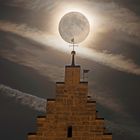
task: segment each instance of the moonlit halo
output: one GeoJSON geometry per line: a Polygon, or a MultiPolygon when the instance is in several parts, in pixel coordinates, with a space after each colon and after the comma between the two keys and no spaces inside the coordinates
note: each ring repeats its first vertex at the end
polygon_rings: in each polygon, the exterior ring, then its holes
{"type": "Polygon", "coordinates": [[[52,26],[51,25],[52,30],[52,34],[55,35],[56,35],[56,36],[59,40],[59,41],[62,45],[66,47],[66,45],[67,45],[69,44],[65,42],[61,37],[58,30],[59,23],[62,17],[66,14],[70,12],[78,12],[82,14],[86,17],[89,22],[90,26],[90,31],[88,36],[83,42],[78,45],[82,46],[86,46],[90,41],[91,43],[91,39],[93,42],[94,35],[96,34],[94,34],[96,31],[98,27],[97,28],[98,24],[97,25],[98,20],[95,18],[97,17],[90,14],[92,13],[88,12],[84,6],[76,5],[70,4],[72,5],[65,5],[65,7],[62,7],[62,6],[57,9],[56,10],[56,15],[54,12],[54,15],[53,15],[51,20],[52,26]]]}
{"type": "MultiPolygon", "coordinates": [[[[69,43],[65,42],[61,37],[58,29],[59,23],[62,17],[66,14],[70,12],[79,12],[85,16],[89,22],[90,26],[90,31],[88,37],[82,42],[78,44],[81,47],[77,47],[75,48],[79,55],[81,55],[81,53],[90,52],[91,50],[92,49],[88,48],[88,44],[95,41],[94,38],[96,35],[97,30],[98,32],[98,27],[100,22],[99,18],[96,18],[99,16],[94,15],[92,11],[89,11],[89,9],[85,9],[87,8],[83,5],[80,5],[80,3],[72,5],[74,4],[70,3],[72,4],[63,3],[65,4],[59,6],[56,10],[52,12],[53,16],[51,16],[50,21],[51,25],[50,28],[51,34],[47,35],[46,36],[46,40],[49,45],[54,47],[56,49],[62,52],[68,53],[70,52],[69,43]],[[66,6],[63,6],[64,5],[66,6]]],[[[87,53],[86,55],[88,55],[87,53]]],[[[44,41],[45,43],[45,40],[44,41]]]]}

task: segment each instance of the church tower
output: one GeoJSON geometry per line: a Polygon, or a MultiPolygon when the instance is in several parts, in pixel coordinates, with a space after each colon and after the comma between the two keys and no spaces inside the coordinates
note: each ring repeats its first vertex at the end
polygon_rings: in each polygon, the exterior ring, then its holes
{"type": "Polygon", "coordinates": [[[93,101],[88,95],[88,82],[86,82],[80,81],[80,72],[81,68],[79,65],[75,65],[75,52],[73,49],[72,54],[72,64],[67,66],[65,66],[65,75],[64,82],[57,82],[56,85],[56,99],[48,99],[47,102],[47,112],[45,116],[39,116],[37,119],[37,129],[36,133],[29,133],[28,136],[28,140],[112,140],[112,135],[111,133],[107,133],[105,127],[105,121],[103,118],[99,118],[97,114],[96,107],[96,101],[93,101]]]}

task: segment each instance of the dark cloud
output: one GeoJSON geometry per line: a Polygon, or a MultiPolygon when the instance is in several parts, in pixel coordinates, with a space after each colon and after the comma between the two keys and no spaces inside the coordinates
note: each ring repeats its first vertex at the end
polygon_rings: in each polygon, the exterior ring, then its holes
{"type": "Polygon", "coordinates": [[[116,2],[122,5],[123,6],[128,8],[133,11],[137,14],[140,15],[140,11],[139,7],[140,5],[140,1],[138,0],[113,0],[116,2]]]}

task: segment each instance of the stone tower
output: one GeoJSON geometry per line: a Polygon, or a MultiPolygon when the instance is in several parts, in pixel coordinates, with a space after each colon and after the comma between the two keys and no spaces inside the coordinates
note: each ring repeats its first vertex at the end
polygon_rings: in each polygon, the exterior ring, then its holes
{"type": "Polygon", "coordinates": [[[102,118],[98,118],[96,108],[96,102],[91,99],[88,95],[88,82],[86,82],[80,81],[80,66],[76,65],[74,61],[75,51],[73,51],[72,54],[72,64],[68,66],[65,67],[65,77],[64,82],[57,82],[56,85],[56,99],[49,99],[47,102],[47,112],[46,116],[41,116],[37,118],[37,132],[35,133],[29,133],[28,136],[28,140],[112,140],[112,135],[111,133],[107,133],[105,127],[105,120],[102,118]]]}

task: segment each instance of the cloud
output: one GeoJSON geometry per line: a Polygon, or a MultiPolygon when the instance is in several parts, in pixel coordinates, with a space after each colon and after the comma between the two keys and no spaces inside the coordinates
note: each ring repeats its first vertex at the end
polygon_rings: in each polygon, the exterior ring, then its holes
{"type": "MultiPolygon", "coordinates": [[[[39,72],[41,75],[46,76],[52,80],[52,81],[56,82],[56,81],[61,79],[63,75],[63,71],[61,67],[56,65],[51,64],[48,59],[45,58],[48,56],[47,48],[41,47],[40,48],[38,43],[36,48],[34,45],[22,42],[19,40],[15,38],[7,38],[14,43],[14,48],[8,49],[1,49],[0,56],[9,60],[25,66],[31,67],[32,68],[39,72]],[[56,72],[57,70],[57,74],[56,72]]],[[[25,25],[18,26],[17,24],[12,24],[7,23],[5,27],[4,31],[8,31],[24,37],[38,42],[44,45],[46,45],[46,44],[47,39],[48,41],[49,35],[41,33],[41,32],[35,29],[33,29],[29,28],[25,25]]],[[[2,28],[3,23],[0,25],[2,28]]],[[[46,46],[49,47],[51,46],[46,46]]]]}
{"type": "Polygon", "coordinates": [[[97,103],[101,105],[101,106],[110,110],[117,114],[119,113],[119,115],[123,116],[121,117],[126,117],[130,118],[130,116],[125,110],[122,104],[119,100],[120,99],[116,99],[116,97],[115,97],[106,90],[102,91],[97,91],[93,89],[90,94],[93,100],[94,99],[96,102],[97,100],[97,103]]]}
{"type": "MultiPolygon", "coordinates": [[[[6,96],[11,97],[9,98],[14,98],[17,102],[30,107],[38,111],[45,112],[46,112],[46,107],[45,109],[47,101],[47,100],[43,99],[45,98],[39,98],[41,97],[34,96],[30,94],[25,93],[15,89],[13,89],[7,86],[0,84],[0,94],[6,96]]],[[[107,97],[101,97],[103,96],[98,93],[98,98],[96,93],[95,93],[96,95],[92,96],[93,98],[93,99],[97,100],[98,103],[110,109],[110,107],[113,112],[114,112],[114,111],[120,114],[124,114],[124,111],[120,110],[122,109],[122,105],[121,107],[118,102],[118,105],[115,100],[114,101],[113,96],[112,98],[111,96],[109,101],[106,101],[107,97]]]]}
{"type": "MultiPolygon", "coordinates": [[[[125,58],[125,57],[120,54],[121,55],[116,55],[105,52],[98,52],[95,50],[90,48],[82,47],[81,48],[77,48],[77,51],[80,57],[86,58],[90,60],[95,61],[99,63],[103,64],[117,70],[121,71],[138,75],[140,75],[140,69],[139,65],[135,64],[133,61],[133,60],[125,58]]],[[[35,41],[48,47],[56,49],[56,50],[68,53],[70,49],[65,47],[67,44],[62,41],[59,37],[54,35],[50,35],[44,32],[38,31],[40,30],[30,28],[25,25],[21,25],[15,24],[8,22],[0,22],[0,29],[4,31],[11,32],[21,36],[35,41]]],[[[4,53],[3,51],[2,55],[5,59],[7,56],[7,58],[11,56],[9,55],[10,56],[5,55],[9,53],[8,52],[4,53]]],[[[31,65],[36,62],[30,61],[29,61],[30,65],[31,65]]],[[[20,57],[19,60],[22,59],[22,61],[25,59],[20,57]]]]}
{"type": "Polygon", "coordinates": [[[113,29],[127,33],[128,35],[137,36],[139,39],[140,37],[140,30],[139,26],[140,24],[140,20],[139,16],[138,16],[132,11],[125,7],[123,7],[120,5],[119,5],[113,1],[103,1],[105,0],[99,1],[101,2],[94,0],[96,1],[91,1],[87,2],[86,0],[86,5],[89,9],[91,11],[96,15],[97,13],[100,22],[99,31],[107,32],[113,29]]]}
{"type": "Polygon", "coordinates": [[[95,50],[87,48],[83,48],[83,50],[81,53],[79,49],[79,53],[81,54],[81,57],[86,58],[93,61],[103,64],[117,70],[125,72],[134,74],[139,75],[140,75],[140,66],[134,63],[133,60],[125,58],[124,56],[120,54],[121,55],[116,55],[109,53],[105,52],[107,51],[101,52],[99,52],[95,50]]]}
{"type": "MultiPolygon", "coordinates": [[[[115,2],[111,0],[99,0],[101,1],[95,0],[80,0],[74,1],[76,0],[71,0],[71,4],[69,1],[61,0],[36,0],[29,0],[31,1],[25,0],[12,0],[6,4],[8,4],[8,5],[26,8],[29,9],[36,11],[43,11],[45,8],[46,13],[50,13],[49,14],[50,17],[45,17],[50,20],[52,15],[57,18],[56,14],[57,16],[58,11],[60,12],[66,9],[70,9],[70,7],[74,7],[75,9],[80,7],[80,8],[85,10],[86,12],[87,10],[89,15],[95,19],[94,23],[98,22],[99,26],[96,27],[99,29],[93,29],[98,31],[96,32],[107,32],[113,29],[121,31],[126,33],[129,35],[136,36],[140,38],[140,27],[139,29],[140,20],[139,16],[138,16],[132,11],[126,7],[123,7],[115,2]],[[99,22],[97,21],[95,20],[99,20],[99,22]]],[[[51,20],[48,21],[51,22],[51,20]]],[[[53,25],[51,24],[50,24],[51,26],[53,25]]]]}
{"type": "MultiPolygon", "coordinates": [[[[26,55],[26,51],[21,54],[21,52],[19,52],[19,51],[16,53],[15,54],[11,52],[7,51],[1,51],[2,54],[1,55],[2,57],[7,59],[9,60],[17,63],[34,69],[35,70],[41,75],[48,77],[51,81],[55,82],[59,80],[60,82],[63,76],[63,70],[60,66],[56,66],[52,64],[46,63],[45,60],[41,59],[38,59],[38,57],[35,53],[34,57],[33,57],[28,54],[29,53],[28,51],[26,55]],[[18,52],[20,53],[18,54],[17,54],[18,52]]],[[[39,56],[39,53],[38,54],[39,56]]]]}
{"type": "Polygon", "coordinates": [[[33,10],[40,10],[45,9],[50,10],[54,9],[54,7],[60,3],[60,0],[55,1],[57,0],[50,0],[52,1],[48,0],[29,0],[31,1],[25,0],[12,0],[8,2],[7,5],[16,7],[20,7],[33,10]]]}
{"type": "Polygon", "coordinates": [[[39,97],[28,94],[15,89],[13,89],[4,85],[0,85],[0,94],[5,95],[3,96],[8,96],[8,97],[16,99],[16,101],[23,105],[27,106],[35,110],[42,112],[46,112],[46,107],[45,109],[47,101],[48,100],[42,99],[44,98],[39,98],[39,97]]]}

